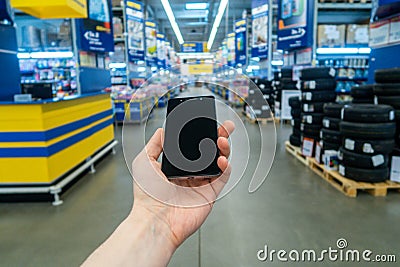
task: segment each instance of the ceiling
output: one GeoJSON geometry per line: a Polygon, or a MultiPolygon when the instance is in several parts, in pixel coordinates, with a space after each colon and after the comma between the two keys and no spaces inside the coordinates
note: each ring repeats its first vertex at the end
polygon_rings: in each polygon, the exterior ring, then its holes
{"type": "MultiPolygon", "coordinates": [[[[186,1],[180,0],[169,0],[172,9],[185,42],[196,41],[203,41],[207,42],[217,13],[220,1],[212,0],[190,0],[186,1]],[[185,10],[185,3],[200,3],[199,2],[208,3],[208,10],[185,10]]],[[[216,50],[220,45],[226,34],[233,31],[233,21],[242,17],[243,10],[248,10],[250,13],[251,1],[245,0],[230,0],[227,7],[219,28],[211,51],[216,50]],[[228,15],[228,25],[226,25],[226,19],[228,15]]],[[[145,3],[151,7],[148,11],[150,16],[151,16],[159,23],[158,27],[160,31],[166,34],[168,38],[174,45],[175,49],[179,50],[179,45],[160,0],[146,0],[145,3]]]]}

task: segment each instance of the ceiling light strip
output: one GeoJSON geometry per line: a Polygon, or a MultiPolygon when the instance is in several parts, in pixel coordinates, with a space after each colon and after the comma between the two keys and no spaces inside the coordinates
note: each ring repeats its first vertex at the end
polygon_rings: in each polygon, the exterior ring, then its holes
{"type": "Polygon", "coordinates": [[[184,40],[181,33],[177,23],[176,22],[175,17],[171,8],[170,4],[168,0],[161,0],[161,2],[163,6],[169,20],[173,30],[178,40],[179,44],[183,44],[184,42],[184,40]]]}
{"type": "Polygon", "coordinates": [[[207,48],[210,50],[212,46],[214,41],[223,16],[225,12],[225,10],[229,0],[222,0],[220,3],[218,10],[218,12],[213,25],[207,45],[207,48]]]}

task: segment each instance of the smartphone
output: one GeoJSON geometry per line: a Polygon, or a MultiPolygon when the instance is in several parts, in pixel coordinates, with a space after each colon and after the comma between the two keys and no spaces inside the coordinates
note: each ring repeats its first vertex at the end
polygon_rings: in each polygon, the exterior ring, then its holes
{"type": "Polygon", "coordinates": [[[197,178],[195,177],[207,178],[219,176],[222,173],[217,164],[219,153],[217,145],[217,137],[218,139],[215,99],[213,96],[199,96],[195,97],[176,98],[168,100],[165,128],[163,150],[161,169],[168,179],[183,178],[197,178]]]}

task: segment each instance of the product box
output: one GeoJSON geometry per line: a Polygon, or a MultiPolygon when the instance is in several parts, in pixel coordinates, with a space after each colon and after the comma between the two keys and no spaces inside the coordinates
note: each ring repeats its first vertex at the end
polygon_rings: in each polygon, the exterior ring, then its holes
{"type": "Polygon", "coordinates": [[[323,156],[323,162],[326,169],[332,171],[336,171],[338,170],[339,160],[338,155],[338,151],[332,150],[325,150],[323,156]]]}
{"type": "Polygon", "coordinates": [[[369,46],[371,47],[388,44],[389,40],[390,20],[385,20],[387,21],[381,21],[370,24],[370,37],[369,46]]]}
{"type": "Polygon", "coordinates": [[[344,47],[345,43],[345,39],[346,27],[345,25],[319,25],[318,28],[318,47],[344,47]]]}
{"type": "Polygon", "coordinates": [[[396,17],[391,19],[390,22],[389,39],[389,43],[395,43],[400,42],[400,16],[398,16],[396,17]]]}
{"type": "Polygon", "coordinates": [[[351,24],[347,26],[346,35],[346,43],[349,44],[368,44],[369,40],[369,25],[363,25],[351,24]]]}

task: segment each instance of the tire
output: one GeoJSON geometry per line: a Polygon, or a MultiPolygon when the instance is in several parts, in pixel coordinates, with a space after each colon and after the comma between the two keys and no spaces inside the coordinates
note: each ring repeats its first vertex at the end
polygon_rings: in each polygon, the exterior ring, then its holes
{"type": "Polygon", "coordinates": [[[322,122],[324,115],[323,113],[302,113],[301,116],[302,123],[307,124],[312,124],[321,125],[322,127],[322,122]]]}
{"type": "Polygon", "coordinates": [[[336,93],[333,91],[313,91],[309,92],[302,92],[302,93],[301,97],[302,101],[323,102],[332,102],[336,100],[336,93]]]}
{"type": "Polygon", "coordinates": [[[396,96],[400,95],[400,83],[395,83],[391,84],[375,84],[374,87],[374,94],[378,96],[396,96]]]}
{"type": "Polygon", "coordinates": [[[345,149],[352,152],[360,154],[388,154],[392,152],[395,146],[395,141],[394,139],[382,140],[363,140],[352,138],[343,138],[343,144],[342,144],[345,149]]]}
{"type": "Polygon", "coordinates": [[[322,129],[321,132],[321,139],[329,143],[340,144],[342,143],[342,139],[341,132],[339,131],[335,131],[326,129],[322,129]]]}
{"type": "Polygon", "coordinates": [[[336,72],[334,68],[324,67],[317,67],[315,68],[307,68],[302,70],[301,73],[301,79],[304,81],[306,81],[318,79],[323,79],[328,78],[328,79],[336,76],[336,72]]]}
{"type": "Polygon", "coordinates": [[[389,170],[388,168],[376,169],[363,169],[350,167],[346,167],[342,165],[339,165],[339,173],[345,177],[352,180],[360,182],[365,182],[374,183],[383,182],[387,180],[389,176],[389,170]]]}
{"type": "Polygon", "coordinates": [[[290,97],[288,101],[289,102],[289,106],[292,108],[297,108],[297,109],[301,108],[301,103],[299,97],[290,97]]]}
{"type": "Polygon", "coordinates": [[[378,83],[400,83],[400,68],[393,68],[391,69],[380,69],[375,71],[375,81],[378,83]]]}
{"type": "Polygon", "coordinates": [[[323,113],[323,108],[325,103],[323,102],[303,102],[302,105],[302,111],[306,113],[308,112],[311,113],[323,113]]]}
{"type": "Polygon", "coordinates": [[[334,118],[328,117],[324,117],[322,123],[324,128],[336,131],[340,131],[340,125],[341,119],[334,118]]]}
{"type": "Polygon", "coordinates": [[[353,98],[352,103],[355,104],[373,104],[375,103],[375,99],[373,98],[367,99],[369,98],[353,98]]]}
{"type": "Polygon", "coordinates": [[[293,75],[293,69],[291,68],[282,68],[281,71],[281,73],[280,77],[283,78],[289,78],[291,79],[293,75]]]}
{"type": "Polygon", "coordinates": [[[317,80],[303,81],[301,84],[301,90],[312,90],[316,91],[335,90],[336,86],[336,80],[334,79],[315,79],[317,80]]]}
{"type": "Polygon", "coordinates": [[[400,96],[379,96],[378,99],[378,103],[381,104],[389,105],[396,109],[400,109],[400,96]]]}
{"type": "Polygon", "coordinates": [[[302,133],[302,131],[301,130],[297,128],[293,128],[292,131],[292,135],[293,135],[300,138],[300,137],[302,133]]]}
{"type": "Polygon", "coordinates": [[[388,167],[389,158],[387,154],[377,154],[373,155],[359,154],[352,152],[348,151],[344,148],[340,148],[338,156],[339,159],[344,166],[350,167],[367,169],[386,168],[388,167]]]}
{"type": "Polygon", "coordinates": [[[344,106],[345,106],[344,104],[332,103],[326,103],[324,106],[324,114],[328,117],[341,119],[341,111],[344,106]]]}
{"type": "Polygon", "coordinates": [[[322,148],[324,151],[329,150],[333,150],[337,151],[339,150],[341,145],[340,144],[332,143],[328,142],[324,140],[321,141],[322,147],[322,148]]]}
{"type": "Polygon", "coordinates": [[[299,147],[301,146],[301,138],[297,136],[291,135],[289,140],[290,144],[294,146],[299,147]]]}
{"type": "Polygon", "coordinates": [[[292,107],[291,111],[291,115],[293,119],[301,119],[301,110],[299,109],[293,109],[292,107]]]}
{"type": "Polygon", "coordinates": [[[393,122],[389,123],[362,123],[348,122],[342,121],[340,124],[340,130],[343,136],[347,138],[361,138],[370,140],[374,140],[393,139],[395,135],[396,131],[396,123],[393,122]]]}
{"type": "Polygon", "coordinates": [[[362,85],[358,86],[355,86],[351,88],[351,95],[353,98],[357,98],[368,99],[373,98],[374,94],[374,85],[362,85]]]}
{"type": "Polygon", "coordinates": [[[301,119],[292,119],[291,124],[293,128],[300,129],[301,125],[301,119]]]}
{"type": "Polygon", "coordinates": [[[308,124],[303,124],[302,122],[300,129],[303,134],[307,136],[320,136],[320,132],[322,127],[320,125],[308,124]]]}
{"type": "Polygon", "coordinates": [[[371,123],[378,122],[376,123],[390,122],[395,120],[395,111],[392,107],[385,105],[360,104],[359,104],[355,105],[351,105],[346,107],[342,110],[342,120],[350,122],[364,122],[371,123]]]}

